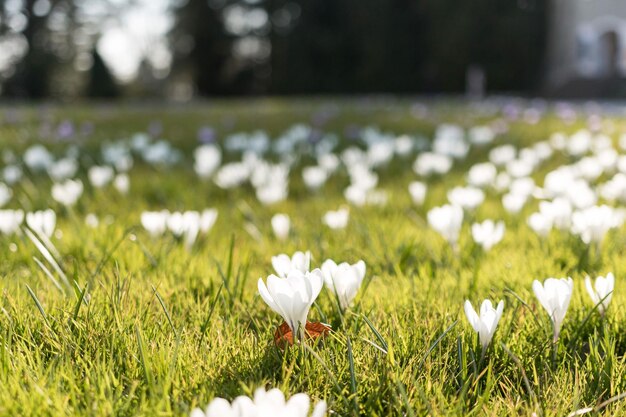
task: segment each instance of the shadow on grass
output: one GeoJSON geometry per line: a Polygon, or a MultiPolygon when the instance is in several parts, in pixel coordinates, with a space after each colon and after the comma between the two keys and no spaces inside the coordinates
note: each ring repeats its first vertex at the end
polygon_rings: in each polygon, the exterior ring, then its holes
{"type": "MultiPolygon", "coordinates": [[[[264,350],[262,356],[252,357],[245,360],[238,359],[227,362],[218,373],[216,378],[210,382],[215,387],[219,387],[217,394],[225,398],[234,398],[242,393],[241,381],[245,381],[248,386],[255,388],[267,383],[280,381],[283,367],[283,360],[279,351],[273,346],[267,346],[264,350]]],[[[278,384],[271,384],[275,386],[278,384]]]]}

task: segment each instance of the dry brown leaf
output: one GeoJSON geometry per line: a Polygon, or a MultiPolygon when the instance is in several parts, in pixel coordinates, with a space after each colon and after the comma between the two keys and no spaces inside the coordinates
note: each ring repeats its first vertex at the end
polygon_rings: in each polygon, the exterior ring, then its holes
{"type": "MultiPolygon", "coordinates": [[[[287,323],[283,322],[277,329],[274,335],[274,339],[275,343],[279,348],[283,349],[294,344],[294,340],[292,331],[287,323]]],[[[307,322],[305,328],[305,336],[307,340],[314,340],[318,338],[323,337],[330,333],[332,327],[319,322],[307,322]]]]}

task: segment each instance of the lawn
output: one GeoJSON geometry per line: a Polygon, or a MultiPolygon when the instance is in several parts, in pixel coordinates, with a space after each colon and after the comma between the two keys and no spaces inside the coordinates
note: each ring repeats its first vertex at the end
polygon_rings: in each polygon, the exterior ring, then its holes
{"type": "MultiPolygon", "coordinates": [[[[562,416],[586,407],[594,407],[626,391],[626,289],[621,281],[626,274],[624,226],[610,230],[599,247],[586,245],[578,235],[554,229],[542,238],[527,225],[528,216],[537,211],[539,202],[533,198],[516,214],[503,209],[501,191],[485,186],[485,201],[474,211],[466,212],[456,249],[428,225],[427,211],[447,203],[446,192],[465,183],[469,167],[488,160],[490,149],[508,143],[520,149],[548,139],[555,131],[570,135],[584,128],[606,133],[619,153],[618,140],[626,125],[613,108],[588,106],[572,107],[575,116],[565,121],[562,108],[523,101],[492,101],[478,105],[443,99],[421,101],[390,98],[222,101],[183,106],[130,105],[10,106],[0,107],[0,168],[10,165],[23,167],[23,178],[11,185],[12,197],[2,209],[43,210],[51,207],[56,213],[56,231],[45,240],[24,225],[17,234],[0,234],[0,309],[0,416],[188,416],[195,407],[205,408],[216,396],[228,399],[252,394],[257,387],[278,388],[288,396],[304,391],[313,401],[326,400],[330,416],[513,415],[562,416]],[[343,163],[318,191],[310,191],[302,180],[301,168],[316,164],[310,140],[292,153],[287,198],[273,204],[261,205],[250,183],[226,190],[195,174],[193,153],[201,137],[215,140],[224,149],[222,163],[241,160],[241,152],[226,150],[225,139],[238,132],[264,132],[274,141],[297,124],[313,127],[308,136],[337,141],[336,154],[353,145],[365,150],[364,136],[392,138],[408,134],[414,147],[428,147],[439,125],[450,122],[466,129],[481,125],[501,127],[492,143],[472,147],[446,174],[422,177],[412,170],[417,151],[374,167],[387,203],[358,205],[347,202],[343,190],[351,183],[343,163]],[[323,287],[307,318],[332,326],[329,336],[280,349],[274,344],[274,332],[283,320],[258,296],[257,281],[273,273],[272,256],[310,250],[312,268],[320,267],[326,259],[367,264],[365,279],[351,307],[343,309],[329,290],[323,287]],[[102,144],[117,142],[129,144],[139,133],[153,142],[165,138],[171,146],[165,156],[179,155],[178,163],[147,163],[134,151],[127,194],[110,185],[96,189],[86,175],[92,165],[103,165],[102,144]],[[84,191],[76,204],[68,208],[51,198],[51,175],[23,166],[22,155],[33,144],[43,144],[56,160],[69,152],[75,156],[84,191]],[[219,212],[214,226],[190,245],[169,233],[153,237],[141,226],[142,211],[201,211],[213,207],[219,212]],[[553,345],[551,320],[533,294],[532,282],[550,277],[573,277],[574,293],[557,344],[553,345]],[[466,299],[475,306],[485,299],[504,300],[504,311],[492,341],[484,353],[462,307],[466,299]],[[585,291],[584,276],[603,276],[612,271],[617,282],[610,306],[603,317],[585,291]],[[506,231],[502,241],[486,252],[472,241],[471,223],[487,219],[504,220],[506,231]],[[349,207],[348,225],[335,231],[321,221],[326,211],[349,207]],[[285,212],[292,222],[288,239],[281,240],[272,233],[271,218],[285,212]],[[418,179],[429,187],[423,204],[414,204],[407,187],[418,179]],[[84,219],[91,213],[99,221],[88,226],[84,219]]],[[[547,172],[581,158],[557,151],[530,174],[540,187],[547,172]]],[[[624,403],[615,401],[598,411],[602,415],[626,415],[624,403]]],[[[594,190],[615,174],[609,168],[589,183],[594,190]]],[[[286,154],[266,153],[265,159],[275,162],[286,154]]]]}

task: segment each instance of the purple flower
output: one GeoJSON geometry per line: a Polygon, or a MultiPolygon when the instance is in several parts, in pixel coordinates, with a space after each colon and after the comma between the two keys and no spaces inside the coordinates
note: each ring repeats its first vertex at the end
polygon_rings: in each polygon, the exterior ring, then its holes
{"type": "Polygon", "coordinates": [[[347,138],[351,140],[357,140],[360,138],[361,134],[361,129],[358,125],[352,124],[350,124],[345,128],[344,133],[347,138]]]}
{"type": "Polygon", "coordinates": [[[160,121],[151,121],[148,128],[148,133],[153,137],[157,137],[162,134],[163,130],[163,127],[160,121]]]}
{"type": "Polygon", "coordinates": [[[72,122],[68,120],[64,120],[66,121],[61,122],[57,128],[57,137],[62,140],[66,139],[70,139],[74,134],[75,131],[74,126],[72,122]]]}
{"type": "Polygon", "coordinates": [[[324,134],[321,130],[317,129],[312,129],[310,132],[308,139],[309,143],[314,144],[318,143],[322,138],[324,134]]]}
{"type": "Polygon", "coordinates": [[[207,144],[214,143],[216,139],[216,135],[214,129],[208,126],[203,126],[198,130],[197,137],[199,142],[205,144],[207,144]]]}

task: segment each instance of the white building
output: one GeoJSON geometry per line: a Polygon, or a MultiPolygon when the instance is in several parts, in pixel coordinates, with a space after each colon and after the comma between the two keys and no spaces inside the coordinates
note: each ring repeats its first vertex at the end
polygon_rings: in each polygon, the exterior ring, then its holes
{"type": "Polygon", "coordinates": [[[605,82],[626,77],[626,0],[552,0],[548,37],[547,79],[548,89],[559,90],[572,83],[590,83],[594,81],[605,82]]]}

